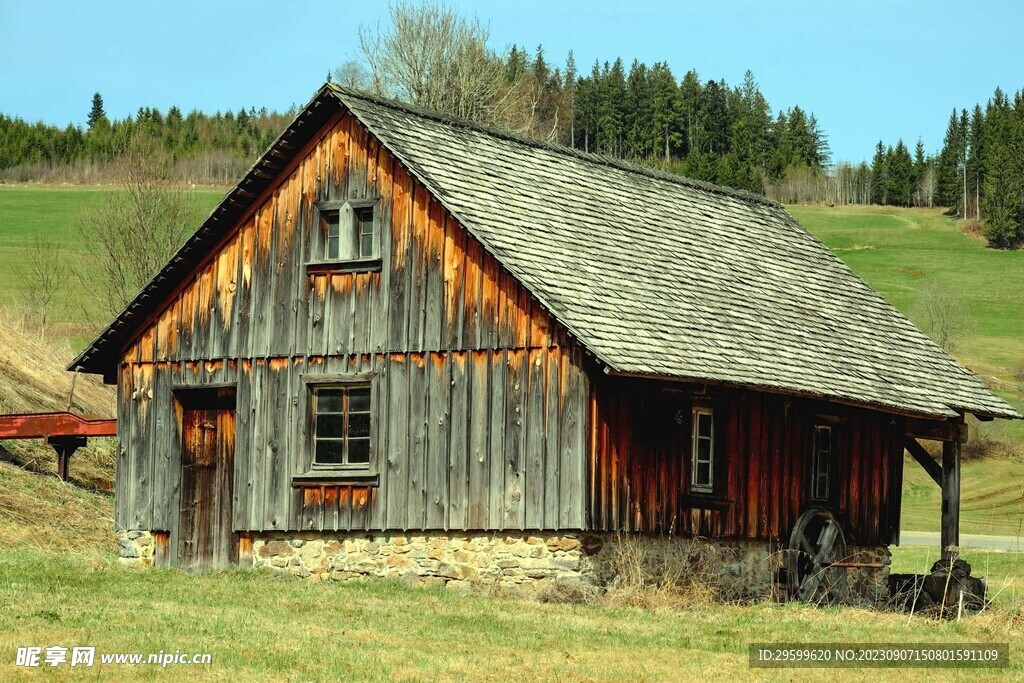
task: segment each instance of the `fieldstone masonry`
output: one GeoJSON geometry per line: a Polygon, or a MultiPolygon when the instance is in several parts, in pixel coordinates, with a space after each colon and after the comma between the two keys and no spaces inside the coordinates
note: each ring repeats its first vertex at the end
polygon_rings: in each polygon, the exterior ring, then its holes
{"type": "MultiPolygon", "coordinates": [[[[786,551],[764,542],[674,538],[610,534],[537,532],[511,534],[450,532],[442,534],[375,534],[265,533],[253,537],[252,567],[283,572],[313,581],[366,579],[376,577],[398,579],[410,584],[443,585],[452,590],[476,590],[497,587],[528,593],[539,592],[557,583],[578,584],[600,589],[614,587],[624,578],[619,575],[625,570],[655,583],[665,576],[674,581],[696,580],[711,585],[726,599],[784,599],[784,589],[776,582],[786,551]]],[[[883,568],[850,568],[847,572],[850,602],[879,605],[887,601],[890,551],[885,547],[850,547],[848,561],[883,564],[883,568]]],[[[119,532],[120,562],[126,566],[145,567],[154,565],[155,542],[149,531],[119,532]]]]}
{"type": "MultiPolygon", "coordinates": [[[[783,562],[783,550],[763,542],[665,538],[608,534],[535,532],[520,534],[496,533],[451,533],[430,535],[404,534],[354,534],[340,535],[269,533],[253,538],[253,565],[316,581],[388,577],[415,584],[442,585],[454,590],[470,590],[498,586],[523,592],[538,592],[557,582],[581,583],[600,588],[616,586],[621,570],[632,568],[654,582],[660,573],[682,581],[694,578],[711,584],[728,599],[781,599],[785,594],[776,581],[783,562]]],[[[878,604],[887,598],[889,551],[885,548],[850,548],[850,561],[884,563],[884,568],[854,568],[847,570],[851,602],[878,604]]]]}
{"type": "Polygon", "coordinates": [[[137,531],[122,531],[118,532],[120,563],[125,566],[138,567],[148,567],[153,565],[154,561],[155,545],[152,533],[148,531],[137,531]]]}

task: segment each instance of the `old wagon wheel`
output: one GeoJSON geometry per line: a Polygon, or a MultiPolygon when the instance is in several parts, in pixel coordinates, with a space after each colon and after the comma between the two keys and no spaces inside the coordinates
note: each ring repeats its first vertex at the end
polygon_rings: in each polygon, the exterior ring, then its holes
{"type": "Polygon", "coordinates": [[[801,515],[794,526],[786,555],[787,577],[790,597],[817,604],[834,604],[845,600],[847,588],[846,567],[833,565],[846,559],[846,546],[841,527],[832,513],[821,509],[811,509],[801,515]]]}

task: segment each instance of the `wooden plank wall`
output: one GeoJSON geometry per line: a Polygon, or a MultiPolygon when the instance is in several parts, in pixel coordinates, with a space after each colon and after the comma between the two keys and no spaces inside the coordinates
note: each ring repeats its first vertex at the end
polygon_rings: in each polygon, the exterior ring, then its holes
{"type": "Polygon", "coordinates": [[[814,424],[831,424],[836,433],[840,466],[837,511],[849,543],[889,543],[898,531],[902,477],[902,419],[891,415],[837,405],[754,392],[722,391],[698,398],[714,406],[719,454],[725,454],[718,471],[721,504],[703,504],[688,496],[691,396],[670,386],[616,377],[594,382],[588,442],[589,495],[588,512],[591,528],[603,530],[625,530],[732,538],[787,540],[795,520],[811,503],[809,499],[810,458],[814,424]]]}
{"type": "Polygon", "coordinates": [[[234,518],[236,530],[287,529],[481,529],[582,528],[585,508],[585,423],[588,388],[581,351],[547,313],[357,121],[344,113],[332,119],[251,212],[124,351],[119,379],[121,452],[118,464],[116,519],[123,528],[168,529],[174,522],[180,475],[180,415],[174,416],[173,386],[228,382],[237,384],[238,422],[234,518]],[[376,371],[374,398],[377,413],[374,456],[381,480],[380,488],[321,487],[293,490],[290,477],[308,468],[305,372],[376,371]],[[305,263],[322,258],[325,236],[314,220],[314,202],[376,197],[382,229],[380,273],[307,274],[305,263]]]}

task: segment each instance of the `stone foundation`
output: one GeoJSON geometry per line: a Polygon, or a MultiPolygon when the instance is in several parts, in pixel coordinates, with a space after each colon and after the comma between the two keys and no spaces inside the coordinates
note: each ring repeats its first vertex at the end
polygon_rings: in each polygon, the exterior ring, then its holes
{"type": "MultiPolygon", "coordinates": [[[[786,588],[777,582],[784,558],[784,549],[765,542],[670,538],[609,534],[537,532],[521,534],[452,532],[428,535],[279,533],[258,534],[253,538],[253,566],[287,573],[314,581],[363,579],[375,577],[398,579],[409,584],[442,585],[455,590],[499,588],[531,593],[566,585],[602,590],[622,585],[657,585],[665,581],[709,589],[725,600],[784,600],[786,588]]],[[[850,548],[850,561],[884,563],[884,568],[848,568],[849,601],[877,605],[887,600],[889,552],[886,547],[850,548]]]]}
{"type": "Polygon", "coordinates": [[[123,566],[138,567],[148,567],[154,565],[155,545],[153,535],[150,531],[119,531],[118,536],[119,548],[119,561],[123,566]]]}

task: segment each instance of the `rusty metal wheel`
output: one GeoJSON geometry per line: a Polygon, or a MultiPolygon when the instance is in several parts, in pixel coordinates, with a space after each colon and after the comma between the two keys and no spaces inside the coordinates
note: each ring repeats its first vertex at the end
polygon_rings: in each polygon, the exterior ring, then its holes
{"type": "Polygon", "coordinates": [[[814,604],[838,604],[847,598],[847,572],[845,567],[835,565],[845,561],[847,556],[846,545],[841,526],[832,513],[822,509],[812,509],[803,513],[798,519],[792,531],[786,556],[787,579],[790,597],[814,604]]]}

